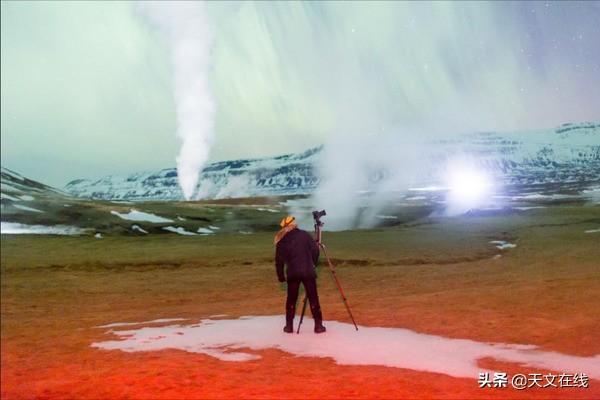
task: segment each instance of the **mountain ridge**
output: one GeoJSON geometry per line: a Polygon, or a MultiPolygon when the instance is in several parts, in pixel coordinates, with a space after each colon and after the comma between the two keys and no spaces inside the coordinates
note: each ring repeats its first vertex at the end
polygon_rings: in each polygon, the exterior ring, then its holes
{"type": "MultiPolygon", "coordinates": [[[[564,124],[554,129],[504,133],[494,132],[481,132],[457,135],[429,143],[423,157],[428,158],[432,168],[441,165],[458,152],[466,153],[475,158],[480,166],[490,171],[493,175],[511,185],[524,185],[553,183],[596,182],[600,180],[600,123],[564,124]]],[[[213,199],[260,196],[309,194],[316,189],[320,181],[316,165],[325,146],[321,145],[299,153],[293,153],[272,157],[244,159],[216,162],[207,165],[200,174],[196,199],[213,199]]],[[[139,172],[127,175],[111,175],[98,179],[77,179],[68,183],[63,190],[74,196],[94,199],[139,201],[150,200],[184,200],[177,181],[177,172],[175,168],[167,168],[157,171],[139,172]]],[[[381,178],[386,172],[376,174],[381,178]]]]}

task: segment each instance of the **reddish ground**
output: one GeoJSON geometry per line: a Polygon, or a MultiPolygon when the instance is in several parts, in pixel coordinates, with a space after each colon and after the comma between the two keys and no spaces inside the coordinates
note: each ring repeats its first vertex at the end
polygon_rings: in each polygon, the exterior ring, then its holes
{"type": "MultiPolygon", "coordinates": [[[[589,399],[600,398],[600,381],[591,380],[587,389],[555,388],[525,390],[478,388],[477,377],[458,379],[443,375],[376,366],[340,366],[330,359],[301,358],[276,350],[261,351],[259,360],[244,362],[226,362],[204,355],[171,350],[143,353],[131,353],[93,349],[89,344],[111,338],[98,325],[116,322],[146,321],[158,318],[203,318],[217,313],[232,316],[281,314],[284,294],[278,286],[270,258],[270,236],[253,239],[267,244],[250,254],[252,246],[237,249],[234,244],[221,254],[232,259],[246,257],[249,264],[204,261],[175,263],[166,256],[169,250],[178,257],[187,251],[201,253],[218,245],[199,240],[163,239],[149,244],[165,243],[160,257],[148,256],[141,239],[133,238],[121,246],[122,239],[21,239],[2,242],[2,312],[1,395],[3,399],[60,398],[106,399],[111,398],[163,399],[188,398],[574,398],[589,399]],[[116,264],[80,260],[91,257],[100,261],[107,255],[123,260],[134,250],[140,252],[139,261],[116,264]],[[60,263],[57,258],[68,256],[71,261],[60,263]]],[[[372,259],[385,252],[371,251],[363,263],[348,263],[337,270],[361,325],[405,327],[419,332],[491,342],[534,344],[542,348],[585,357],[600,354],[600,278],[598,237],[582,233],[588,226],[578,222],[569,229],[556,223],[512,232],[518,239],[518,247],[496,261],[487,256],[463,262],[401,264],[403,255],[412,261],[425,250],[417,249],[410,254],[412,236],[395,233],[401,239],[390,246],[401,249],[389,256],[400,262],[372,259]]],[[[347,314],[328,275],[319,277],[320,293],[326,319],[347,321],[347,314]]],[[[482,367],[512,373],[548,372],[484,359],[482,367]]],[[[352,235],[335,240],[330,247],[339,253],[352,254],[352,235]]],[[[367,233],[352,234],[368,251],[367,233]]],[[[583,214],[583,222],[598,215],[583,214]]]]}

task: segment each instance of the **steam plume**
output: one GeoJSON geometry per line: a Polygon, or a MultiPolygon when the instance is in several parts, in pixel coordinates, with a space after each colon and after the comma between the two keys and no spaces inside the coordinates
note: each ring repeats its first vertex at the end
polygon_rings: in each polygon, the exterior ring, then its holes
{"type": "Polygon", "coordinates": [[[215,106],[208,80],[208,73],[210,65],[210,54],[213,41],[204,2],[173,1],[139,2],[137,7],[143,17],[153,26],[159,29],[164,35],[170,48],[173,77],[173,86],[177,120],[177,135],[181,140],[181,146],[177,161],[177,167],[179,183],[186,199],[190,199],[194,193],[198,182],[199,172],[208,159],[213,139],[215,106]]]}

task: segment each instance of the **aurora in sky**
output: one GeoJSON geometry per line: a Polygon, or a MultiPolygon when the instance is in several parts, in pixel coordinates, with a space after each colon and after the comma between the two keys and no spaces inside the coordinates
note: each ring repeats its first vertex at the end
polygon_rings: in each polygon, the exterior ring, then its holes
{"type": "MultiPolygon", "coordinates": [[[[596,2],[242,2],[208,2],[206,11],[214,37],[208,81],[216,101],[215,140],[210,160],[271,155],[299,151],[325,142],[333,135],[366,135],[441,134],[478,130],[508,130],[552,127],[569,121],[600,120],[600,74],[600,3],[596,2]]],[[[136,15],[132,2],[1,2],[1,108],[2,162],[30,177],[62,187],[69,179],[173,166],[179,145],[175,136],[176,119],[167,43],[136,15]]]]}

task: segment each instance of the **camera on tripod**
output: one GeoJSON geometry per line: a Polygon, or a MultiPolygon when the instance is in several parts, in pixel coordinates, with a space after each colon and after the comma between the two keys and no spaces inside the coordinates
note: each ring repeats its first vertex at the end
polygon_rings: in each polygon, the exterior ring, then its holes
{"type": "MultiPolygon", "coordinates": [[[[315,222],[314,226],[315,230],[315,240],[319,248],[323,253],[327,261],[328,266],[342,298],[342,300],[355,327],[356,331],[358,331],[358,327],[350,309],[349,305],[340,283],[336,275],[336,272],[334,267],[326,252],[326,247],[322,241],[322,228],[324,224],[320,219],[327,214],[325,210],[320,211],[316,210],[312,212],[315,222]]],[[[299,325],[298,326],[297,333],[299,333],[306,309],[308,298],[305,296],[299,325]]]]}
{"type": "Polygon", "coordinates": [[[322,225],[322,221],[321,223],[320,219],[322,216],[326,216],[326,211],[324,210],[320,210],[322,211],[315,210],[317,211],[313,211],[312,214],[316,224],[320,226],[322,225]]]}

